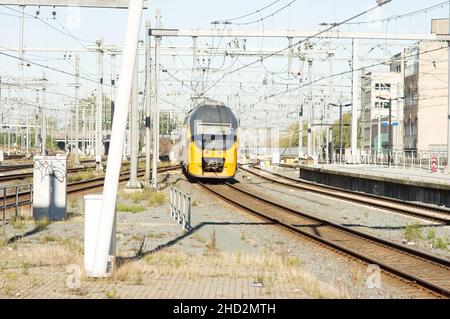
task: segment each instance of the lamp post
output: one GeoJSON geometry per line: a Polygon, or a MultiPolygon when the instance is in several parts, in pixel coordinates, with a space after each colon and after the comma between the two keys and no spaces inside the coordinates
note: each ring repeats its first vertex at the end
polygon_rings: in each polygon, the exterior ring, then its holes
{"type": "Polygon", "coordinates": [[[388,167],[390,167],[392,155],[392,102],[393,100],[397,101],[406,98],[404,97],[399,97],[394,99],[382,97],[380,96],[375,97],[380,100],[389,101],[388,110],[389,108],[388,119],[388,167]]]}
{"type": "Polygon", "coordinates": [[[347,107],[353,105],[350,103],[344,104],[340,103],[340,104],[329,103],[329,106],[339,107],[340,111],[339,112],[340,116],[339,117],[339,145],[340,143],[339,150],[339,164],[343,163],[342,162],[343,142],[343,110],[342,112],[343,107],[347,107]]]}

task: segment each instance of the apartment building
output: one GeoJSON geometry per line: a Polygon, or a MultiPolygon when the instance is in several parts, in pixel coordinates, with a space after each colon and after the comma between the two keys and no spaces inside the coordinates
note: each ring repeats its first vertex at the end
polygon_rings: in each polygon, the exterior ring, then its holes
{"type": "Polygon", "coordinates": [[[446,42],[426,41],[421,41],[415,45],[404,50],[405,64],[404,93],[405,98],[404,113],[404,149],[408,151],[441,151],[446,148],[447,140],[448,93],[448,47],[446,42]]]}
{"type": "Polygon", "coordinates": [[[365,152],[387,150],[389,145],[388,138],[389,106],[389,99],[392,99],[391,118],[393,126],[393,132],[392,141],[393,149],[403,149],[403,100],[401,98],[403,94],[403,79],[401,65],[400,68],[391,68],[392,72],[363,72],[361,80],[361,147],[365,152]]]}

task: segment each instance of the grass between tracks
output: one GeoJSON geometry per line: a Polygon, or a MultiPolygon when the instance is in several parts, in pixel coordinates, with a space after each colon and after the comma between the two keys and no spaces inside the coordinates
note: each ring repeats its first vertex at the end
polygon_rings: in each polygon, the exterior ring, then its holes
{"type": "Polygon", "coordinates": [[[426,227],[416,223],[414,224],[410,224],[405,227],[404,234],[404,238],[409,242],[417,242],[415,243],[422,242],[427,243],[434,248],[442,250],[448,250],[450,245],[450,241],[448,236],[444,237],[438,236],[435,228],[431,227],[426,227]]]}
{"type": "Polygon", "coordinates": [[[119,199],[124,200],[131,200],[134,204],[146,202],[147,206],[157,206],[165,204],[167,201],[167,195],[163,192],[159,191],[155,191],[151,189],[146,188],[136,192],[128,193],[123,189],[119,191],[119,199]]]}

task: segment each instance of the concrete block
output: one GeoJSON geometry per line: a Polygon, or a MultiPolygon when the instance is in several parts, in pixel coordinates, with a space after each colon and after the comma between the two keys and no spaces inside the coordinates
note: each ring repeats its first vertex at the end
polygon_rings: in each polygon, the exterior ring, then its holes
{"type": "Polygon", "coordinates": [[[44,218],[55,221],[66,219],[67,209],[67,157],[62,155],[57,156],[35,156],[34,159],[33,184],[33,217],[39,219],[44,218]]]}

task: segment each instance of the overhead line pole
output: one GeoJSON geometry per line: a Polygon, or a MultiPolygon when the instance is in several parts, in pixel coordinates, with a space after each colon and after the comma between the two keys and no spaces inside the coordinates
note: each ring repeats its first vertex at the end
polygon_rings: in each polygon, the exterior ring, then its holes
{"type": "Polygon", "coordinates": [[[112,131],[110,152],[108,156],[102,202],[102,209],[99,224],[101,226],[97,238],[97,244],[94,262],[97,267],[95,276],[106,276],[108,269],[108,255],[109,255],[114,223],[121,164],[121,155],[123,150],[127,119],[128,106],[130,102],[130,95],[133,79],[134,69],[129,66],[135,66],[138,41],[144,1],[142,0],[130,0],[128,14],[123,57],[122,58],[119,87],[112,131]]]}
{"type": "Polygon", "coordinates": [[[352,42],[352,95],[352,101],[351,134],[351,161],[354,165],[359,162],[359,158],[357,146],[358,116],[358,104],[357,106],[358,98],[358,74],[357,70],[359,69],[359,43],[358,39],[353,39],[352,42]]]}
{"type": "Polygon", "coordinates": [[[45,156],[46,154],[46,142],[47,138],[46,135],[46,110],[45,112],[46,104],[46,85],[45,87],[46,76],[45,72],[43,73],[42,86],[41,109],[41,118],[42,116],[41,123],[41,156],[45,156]]]}
{"type": "MultiPolygon", "coordinates": [[[[155,190],[158,189],[157,178],[157,168],[159,156],[159,99],[160,65],[160,53],[161,37],[156,35],[155,42],[155,94],[154,117],[153,124],[154,128],[153,145],[153,159],[152,182],[152,186],[155,190]]],[[[156,9],[156,27],[158,30],[161,26],[161,13],[160,9],[156,9]]]]}
{"type": "Polygon", "coordinates": [[[74,163],[75,167],[80,165],[79,158],[79,99],[80,81],[79,77],[80,73],[80,58],[79,53],[76,53],[75,56],[75,158],[74,163]]]}
{"type": "MultiPolygon", "coordinates": [[[[299,159],[303,157],[303,115],[304,111],[303,94],[302,86],[304,77],[304,73],[300,68],[299,73],[299,106],[298,135],[298,142],[299,148],[298,153],[299,159]]],[[[303,61],[304,63],[304,58],[303,61]]]]}
{"type": "Polygon", "coordinates": [[[312,157],[314,154],[313,155],[312,130],[313,113],[312,94],[312,69],[313,61],[312,59],[308,59],[308,79],[309,83],[308,90],[308,137],[308,157],[312,157]]]}
{"type": "MultiPolygon", "coordinates": [[[[20,90],[21,96],[21,100],[22,98],[21,104],[22,108],[25,104],[24,81],[24,28],[24,24],[25,6],[21,4],[20,27],[20,59],[21,81],[20,90]]],[[[30,155],[29,150],[29,141],[30,135],[29,124],[29,106],[26,102],[26,154],[27,158],[30,155]]]]}
{"type": "Polygon", "coordinates": [[[95,150],[96,172],[103,172],[102,159],[103,133],[103,127],[102,123],[103,119],[103,66],[103,40],[99,39],[101,40],[97,40],[98,50],[98,81],[96,103],[97,107],[96,118],[96,123],[95,146],[95,150]]]}
{"type": "MultiPolygon", "coordinates": [[[[447,122],[448,120],[447,127],[447,131],[448,129],[447,136],[447,160],[446,173],[450,173],[450,41],[448,41],[448,92],[448,107],[447,122]]],[[[449,19],[448,28],[449,36],[450,34],[450,10],[449,12],[449,19]]],[[[450,9],[450,0],[449,1],[449,11],[450,9]]]]}
{"type": "Polygon", "coordinates": [[[138,56],[136,56],[136,60],[134,68],[134,75],[132,87],[131,92],[131,111],[129,123],[130,131],[130,178],[127,184],[127,189],[132,190],[141,189],[141,185],[138,179],[137,173],[138,165],[138,154],[139,150],[138,139],[139,126],[138,105],[138,84],[139,70],[138,65],[139,63],[138,56]]]}
{"type": "Polygon", "coordinates": [[[146,69],[146,85],[145,108],[145,139],[146,161],[144,183],[145,187],[150,185],[151,167],[151,130],[150,132],[151,123],[150,119],[151,115],[151,88],[152,90],[151,81],[151,37],[148,32],[151,27],[151,22],[147,20],[146,24],[146,28],[147,32],[146,41],[147,41],[146,46],[147,46],[145,63],[146,69]]]}
{"type": "MultiPolygon", "coordinates": [[[[327,106],[327,111],[329,110],[328,109],[329,105],[334,103],[335,96],[334,95],[335,85],[334,78],[330,77],[329,88],[329,103],[327,106]]],[[[330,133],[331,131],[329,126],[327,126],[326,129],[326,162],[328,165],[330,158],[330,142],[331,138],[330,137],[330,133]]],[[[335,54],[334,50],[331,50],[328,55],[329,57],[329,62],[330,74],[334,74],[334,62],[335,54]]],[[[326,113],[326,122],[330,121],[329,120],[329,112],[326,113]]]]}

